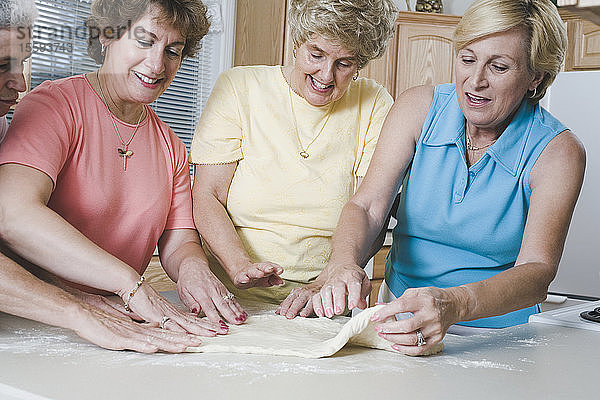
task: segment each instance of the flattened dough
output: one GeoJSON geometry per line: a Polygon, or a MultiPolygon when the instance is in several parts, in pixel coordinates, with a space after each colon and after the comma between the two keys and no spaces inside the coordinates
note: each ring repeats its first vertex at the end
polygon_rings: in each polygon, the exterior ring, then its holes
{"type": "MultiPolygon", "coordinates": [[[[271,355],[294,356],[308,358],[319,358],[333,355],[348,343],[361,346],[397,352],[391,348],[392,343],[379,337],[374,330],[374,325],[370,321],[371,315],[383,306],[379,305],[365,310],[353,318],[337,318],[332,320],[327,318],[296,318],[289,320],[273,313],[262,314],[250,316],[245,324],[238,326],[234,325],[230,326],[230,332],[226,335],[210,338],[204,338],[201,346],[187,349],[190,352],[223,353],[245,353],[271,355]]],[[[440,343],[431,349],[427,355],[434,354],[442,351],[444,343],[440,343]]]]}

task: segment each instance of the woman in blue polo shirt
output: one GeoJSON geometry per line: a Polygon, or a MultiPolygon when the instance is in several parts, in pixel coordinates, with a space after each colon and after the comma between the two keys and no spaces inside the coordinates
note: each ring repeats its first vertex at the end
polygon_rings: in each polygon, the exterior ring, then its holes
{"type": "Polygon", "coordinates": [[[455,31],[455,84],[413,88],[400,95],[388,116],[368,172],[358,191],[344,208],[333,239],[333,252],[325,273],[344,278],[331,279],[312,300],[315,311],[320,316],[326,308],[343,309],[346,292],[350,308],[357,303],[363,265],[370,245],[383,225],[398,190],[402,186],[392,247],[386,265],[385,284],[381,293],[396,299],[374,316],[380,336],[393,342],[395,350],[412,355],[422,354],[440,342],[450,326],[457,323],[476,327],[499,328],[527,322],[528,316],[539,311],[538,305],[545,297],[548,286],[555,276],[572,214],[582,183],[585,167],[585,152],[580,142],[570,131],[538,104],[560,69],[566,48],[566,33],[555,6],[548,0],[478,0],[467,11],[455,31]],[[386,318],[400,312],[412,312],[412,318],[384,323],[386,318]]]}

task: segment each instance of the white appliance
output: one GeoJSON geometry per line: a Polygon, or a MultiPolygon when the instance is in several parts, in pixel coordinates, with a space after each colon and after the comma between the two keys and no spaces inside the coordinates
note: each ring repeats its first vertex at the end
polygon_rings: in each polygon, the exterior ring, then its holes
{"type": "Polygon", "coordinates": [[[549,292],[558,294],[582,296],[600,299],[600,71],[587,71],[583,72],[561,72],[540,103],[580,138],[586,148],[587,162],[584,184],[574,213],[557,276],[550,286],[549,292]]]}

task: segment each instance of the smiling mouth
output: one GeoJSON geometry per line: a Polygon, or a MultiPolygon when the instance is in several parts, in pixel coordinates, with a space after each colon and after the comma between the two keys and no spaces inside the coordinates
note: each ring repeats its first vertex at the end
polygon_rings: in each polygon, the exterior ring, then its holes
{"type": "Polygon", "coordinates": [[[144,83],[150,85],[154,85],[158,83],[163,78],[152,79],[146,76],[134,71],[135,76],[139,79],[144,83]]]}
{"type": "Polygon", "coordinates": [[[333,88],[334,86],[333,84],[327,85],[323,84],[318,81],[313,77],[309,75],[312,87],[316,90],[320,92],[325,92],[333,88]]]}
{"type": "Polygon", "coordinates": [[[478,96],[465,92],[466,97],[469,102],[475,104],[479,105],[480,104],[484,104],[490,101],[490,99],[483,97],[478,96]]]}

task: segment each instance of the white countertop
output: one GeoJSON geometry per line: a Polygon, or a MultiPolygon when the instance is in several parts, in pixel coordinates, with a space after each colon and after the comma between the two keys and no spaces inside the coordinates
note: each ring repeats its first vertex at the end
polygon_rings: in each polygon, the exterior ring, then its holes
{"type": "Polygon", "coordinates": [[[379,350],[360,348],[345,348],[333,357],[320,359],[231,354],[160,354],[148,355],[104,350],[88,343],[68,331],[0,313],[0,399],[126,399],[130,400],[175,399],[272,399],[368,399],[406,398],[411,399],[518,399],[573,399],[598,398],[597,383],[600,364],[600,332],[535,323],[526,324],[489,333],[466,337],[446,335],[444,353],[432,357],[414,358],[379,350]]]}

